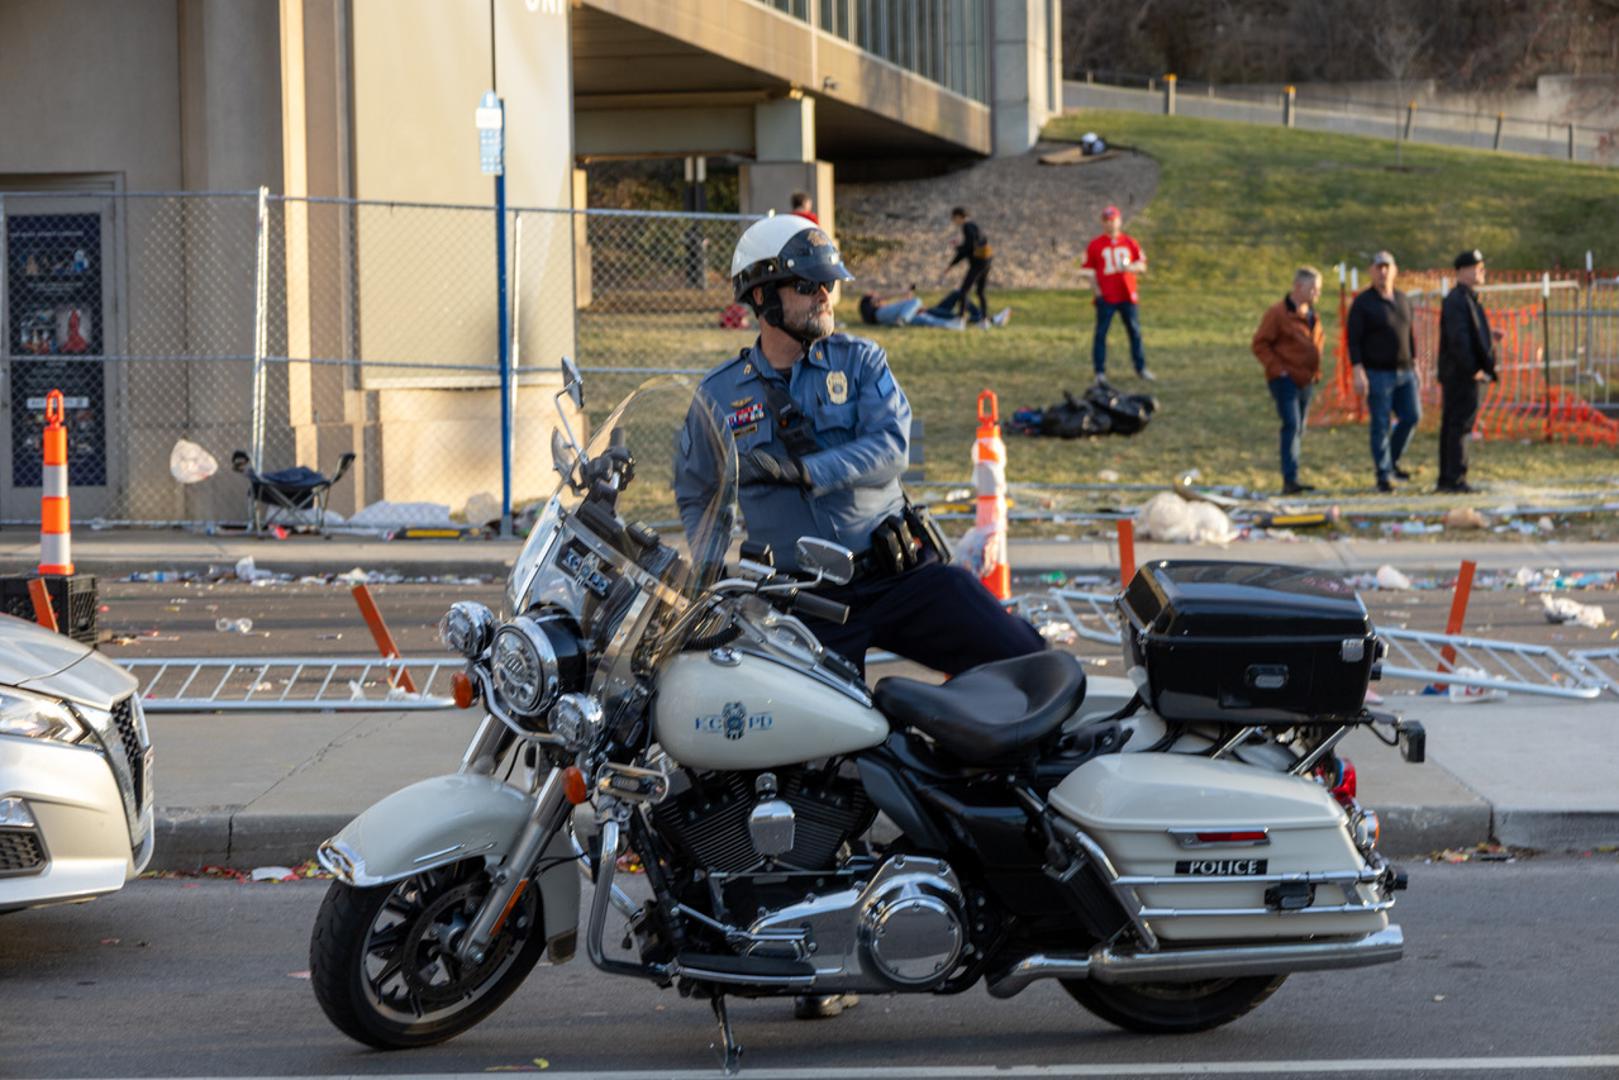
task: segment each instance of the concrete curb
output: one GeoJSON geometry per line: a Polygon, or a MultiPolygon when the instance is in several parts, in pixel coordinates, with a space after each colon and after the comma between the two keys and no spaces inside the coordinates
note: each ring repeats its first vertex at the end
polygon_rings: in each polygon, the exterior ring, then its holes
{"type": "Polygon", "coordinates": [[[156,842],[149,870],[190,872],[212,864],[246,870],[265,865],[296,866],[314,858],[319,845],[346,825],[355,815],[324,812],[296,815],[242,813],[232,809],[200,810],[160,808],[156,815],[156,842]]]}

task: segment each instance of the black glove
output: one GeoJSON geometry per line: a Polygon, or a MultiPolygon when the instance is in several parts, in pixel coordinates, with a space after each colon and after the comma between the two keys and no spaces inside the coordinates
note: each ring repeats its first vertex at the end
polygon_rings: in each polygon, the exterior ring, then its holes
{"type": "Polygon", "coordinates": [[[783,452],[764,447],[759,447],[740,455],[738,461],[738,482],[740,486],[762,483],[788,485],[807,489],[812,486],[809,476],[800,463],[790,458],[783,452]]]}

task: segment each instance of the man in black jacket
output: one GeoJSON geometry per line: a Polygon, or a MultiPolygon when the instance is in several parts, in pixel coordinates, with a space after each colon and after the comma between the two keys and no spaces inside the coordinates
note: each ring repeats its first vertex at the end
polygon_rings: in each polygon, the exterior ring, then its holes
{"type": "Polygon", "coordinates": [[[1496,343],[1503,334],[1491,328],[1475,289],[1485,281],[1485,258],[1477,249],[1460,253],[1454,261],[1457,282],[1443,300],[1439,341],[1438,372],[1442,393],[1442,418],[1439,439],[1439,476],[1436,490],[1442,493],[1469,493],[1477,490],[1467,483],[1467,457],[1465,441],[1473,429],[1479,407],[1479,383],[1496,379],[1496,343]]]}
{"type": "Polygon", "coordinates": [[[1393,492],[1393,480],[1410,480],[1412,475],[1400,466],[1401,457],[1421,418],[1420,398],[1421,380],[1414,366],[1415,346],[1412,309],[1407,295],[1393,287],[1398,272],[1393,255],[1381,250],[1373,258],[1370,273],[1372,285],[1354,299],[1348,314],[1346,336],[1355,390],[1367,403],[1371,452],[1378,491],[1393,492]],[[1389,419],[1391,412],[1396,419],[1391,436],[1389,419]]]}
{"type": "Polygon", "coordinates": [[[947,278],[954,267],[965,259],[967,263],[967,271],[959,287],[960,307],[955,313],[965,317],[969,294],[976,289],[980,312],[980,324],[987,329],[990,317],[986,294],[987,278],[992,265],[993,250],[983,232],[970,216],[965,207],[957,206],[951,210],[952,224],[961,230],[961,238],[954,251],[954,256],[941,279],[947,278]]]}

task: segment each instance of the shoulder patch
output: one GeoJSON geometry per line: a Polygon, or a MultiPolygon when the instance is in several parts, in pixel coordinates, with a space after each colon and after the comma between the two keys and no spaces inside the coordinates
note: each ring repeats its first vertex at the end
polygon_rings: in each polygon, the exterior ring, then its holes
{"type": "Polygon", "coordinates": [[[885,399],[894,395],[896,388],[896,384],[888,368],[884,366],[875,384],[878,394],[885,399]]]}

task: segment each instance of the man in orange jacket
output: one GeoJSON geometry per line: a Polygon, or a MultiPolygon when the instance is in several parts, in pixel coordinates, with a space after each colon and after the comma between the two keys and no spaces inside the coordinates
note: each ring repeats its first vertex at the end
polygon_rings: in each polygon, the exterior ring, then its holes
{"type": "Polygon", "coordinates": [[[1320,372],[1324,332],[1315,306],[1320,294],[1322,275],[1311,266],[1297,270],[1290,292],[1266,312],[1252,340],[1252,349],[1262,366],[1281,421],[1280,448],[1283,495],[1303,494],[1315,489],[1298,481],[1300,442],[1311,397],[1320,372]]]}

